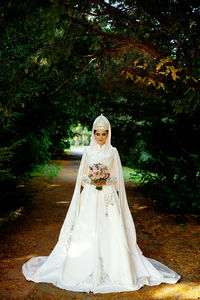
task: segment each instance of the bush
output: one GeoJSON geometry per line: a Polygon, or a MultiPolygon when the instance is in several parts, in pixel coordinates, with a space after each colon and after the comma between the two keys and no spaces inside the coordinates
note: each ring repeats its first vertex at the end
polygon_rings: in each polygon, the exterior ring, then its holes
{"type": "Polygon", "coordinates": [[[129,164],[140,170],[142,174],[140,185],[148,194],[151,198],[155,199],[158,206],[170,212],[179,213],[191,212],[195,213],[200,212],[200,168],[198,138],[200,131],[200,127],[195,126],[195,132],[191,126],[194,120],[182,116],[178,116],[171,119],[157,120],[150,122],[146,122],[140,123],[136,137],[136,146],[130,150],[129,160],[129,164]]]}

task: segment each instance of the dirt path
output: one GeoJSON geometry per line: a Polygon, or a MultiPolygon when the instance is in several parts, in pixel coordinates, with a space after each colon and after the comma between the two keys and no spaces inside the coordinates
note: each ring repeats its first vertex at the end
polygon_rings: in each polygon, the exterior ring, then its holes
{"type": "Polygon", "coordinates": [[[200,226],[195,215],[187,215],[188,220],[184,228],[177,225],[172,215],[161,213],[155,211],[150,201],[143,195],[137,192],[135,185],[130,182],[126,182],[126,189],[130,208],[133,215],[137,233],[138,243],[145,256],[153,258],[165,264],[172,269],[179,273],[182,277],[180,281],[176,285],[164,284],[152,287],[145,286],[138,291],[132,292],[101,294],[71,292],[59,289],[50,284],[36,284],[25,280],[21,271],[22,264],[28,259],[34,256],[48,255],[55,245],[73,193],[79,162],[78,158],[58,161],[63,169],[55,179],[47,180],[43,178],[31,180],[31,186],[36,192],[35,196],[31,205],[24,213],[14,224],[10,226],[9,231],[1,234],[0,259],[0,299],[71,299],[135,299],[148,300],[161,299],[200,299],[200,226]]]}

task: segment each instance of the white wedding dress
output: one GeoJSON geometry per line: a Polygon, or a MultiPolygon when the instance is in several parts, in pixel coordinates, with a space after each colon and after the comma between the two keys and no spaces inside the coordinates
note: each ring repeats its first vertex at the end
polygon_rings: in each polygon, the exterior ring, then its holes
{"type": "Polygon", "coordinates": [[[77,177],[74,193],[65,219],[61,229],[58,241],[53,250],[48,257],[46,256],[33,257],[23,264],[22,271],[27,280],[51,283],[60,288],[72,291],[78,291],[98,293],[120,292],[125,291],[132,291],[140,289],[143,285],[158,285],[163,282],[174,284],[180,279],[180,275],[154,259],[145,257],[136,242],[136,235],[134,223],[128,206],[124,184],[121,162],[117,149],[111,146],[110,142],[111,134],[110,126],[109,136],[106,142],[102,147],[95,143],[93,136],[91,140],[90,146],[85,147],[83,153],[77,177]],[[111,179],[108,184],[104,185],[102,190],[97,190],[95,186],[82,179],[87,177],[88,171],[88,166],[99,162],[105,164],[108,168],[111,174],[111,179]],[[80,192],[82,184],[83,188],[82,192],[80,192]]]}

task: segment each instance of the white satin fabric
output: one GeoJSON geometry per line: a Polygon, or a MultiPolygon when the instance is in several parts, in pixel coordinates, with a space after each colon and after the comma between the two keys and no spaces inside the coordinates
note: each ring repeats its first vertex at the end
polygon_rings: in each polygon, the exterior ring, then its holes
{"type": "Polygon", "coordinates": [[[145,257],[142,253],[136,241],[136,235],[134,223],[127,202],[122,171],[121,163],[117,149],[110,145],[108,150],[106,143],[101,147],[96,145],[85,147],[81,161],[77,178],[76,185],[70,206],[60,232],[59,239],[53,250],[48,257],[44,256],[34,257],[27,261],[22,268],[23,273],[27,280],[38,282],[46,282],[51,283],[58,287],[66,290],[99,293],[130,291],[138,290],[145,285],[158,285],[163,282],[174,284],[180,279],[180,275],[161,263],[153,259],[145,257]],[[105,185],[101,191],[97,190],[95,186],[81,181],[81,177],[88,174],[88,166],[96,163],[102,163],[108,166],[111,176],[115,176],[118,180],[112,185],[105,185]],[[80,187],[82,183],[83,189],[80,194],[80,187]]]}

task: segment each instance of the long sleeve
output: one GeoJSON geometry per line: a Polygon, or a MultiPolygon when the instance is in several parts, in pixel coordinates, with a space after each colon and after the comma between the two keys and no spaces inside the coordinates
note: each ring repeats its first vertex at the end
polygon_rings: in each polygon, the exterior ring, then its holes
{"type": "Polygon", "coordinates": [[[88,175],[84,174],[82,178],[82,184],[84,187],[86,183],[89,184],[91,183],[91,179],[88,175]]]}
{"type": "Polygon", "coordinates": [[[111,176],[113,177],[109,177],[106,181],[106,185],[113,185],[117,183],[117,177],[115,176],[111,176]]]}
{"type": "Polygon", "coordinates": [[[118,154],[117,148],[114,154],[113,159],[113,160],[110,172],[110,177],[106,180],[106,184],[109,185],[114,185],[114,186],[117,192],[118,191],[119,191],[118,177],[117,166],[116,161],[117,163],[116,157],[118,154]]]}
{"type": "Polygon", "coordinates": [[[85,184],[90,184],[91,182],[91,180],[88,175],[89,173],[89,168],[88,164],[86,160],[86,155],[85,150],[84,148],[83,155],[83,156],[85,160],[83,171],[82,180],[81,184],[84,188],[85,184]]]}

